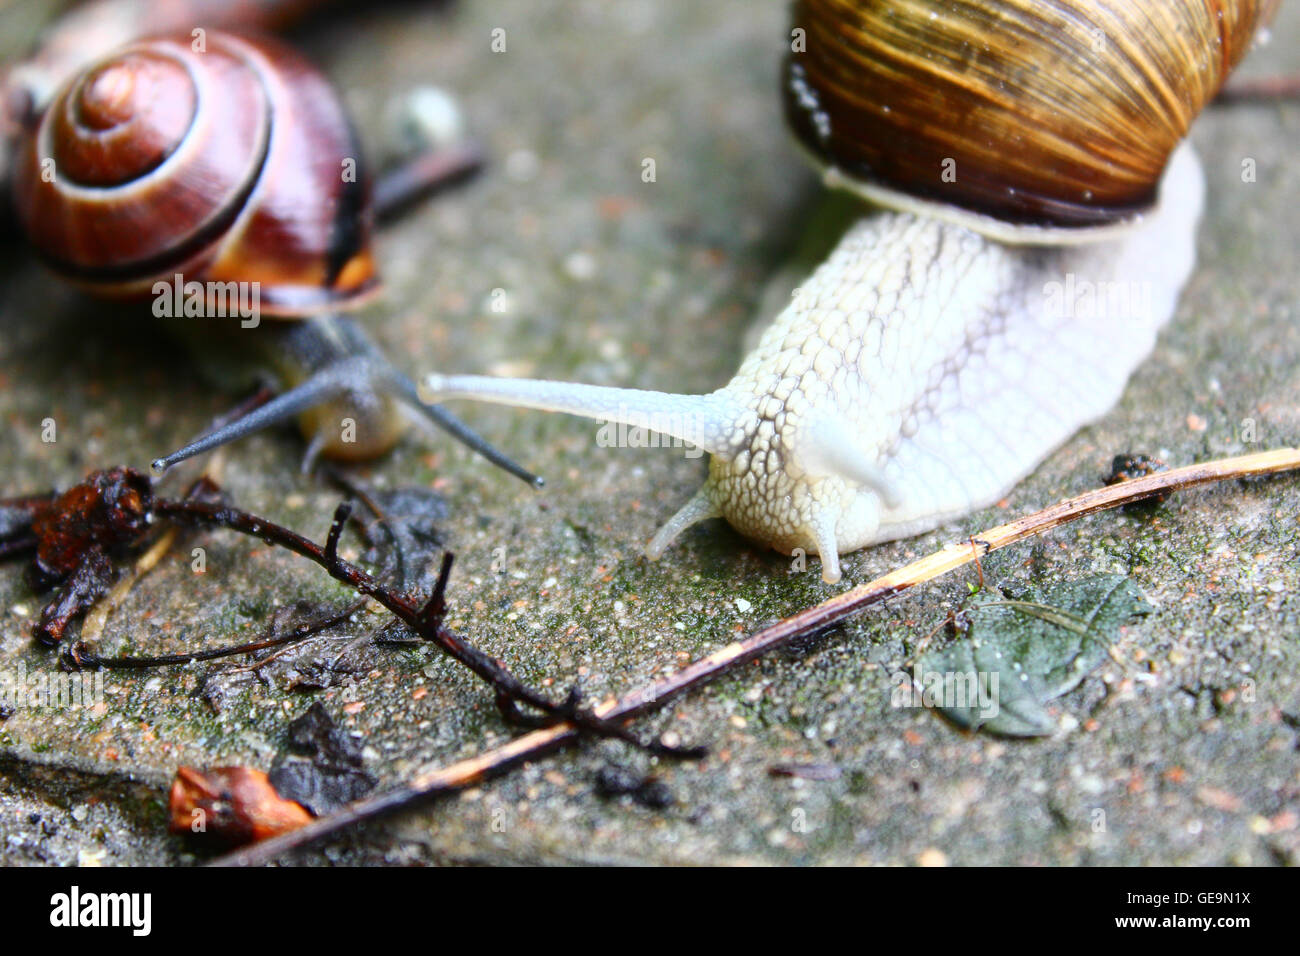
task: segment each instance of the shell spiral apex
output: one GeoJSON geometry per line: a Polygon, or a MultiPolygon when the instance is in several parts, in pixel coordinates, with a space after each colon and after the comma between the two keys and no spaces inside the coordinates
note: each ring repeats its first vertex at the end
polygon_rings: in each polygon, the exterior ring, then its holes
{"type": "Polygon", "coordinates": [[[142,41],[110,55],[70,81],[56,97],[20,154],[14,206],[35,247],[56,271],[100,294],[126,298],[148,296],[155,283],[179,273],[202,281],[259,283],[261,310],[268,315],[295,317],[315,311],[354,306],[379,289],[370,244],[369,184],[362,168],[353,178],[342,175],[342,162],[359,162],[360,150],[347,119],[324,77],[280,44],[213,32],[202,53],[193,51],[189,36],[142,41]]]}

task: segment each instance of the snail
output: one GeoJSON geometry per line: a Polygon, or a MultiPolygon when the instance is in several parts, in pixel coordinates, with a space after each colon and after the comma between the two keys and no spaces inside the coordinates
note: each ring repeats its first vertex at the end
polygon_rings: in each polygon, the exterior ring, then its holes
{"type": "Polygon", "coordinates": [[[645,553],[655,560],[686,527],[722,516],[743,535],[786,553],[818,554],[827,583],[841,579],[840,554],[922,532],[997,501],[1075,431],[1109,410],[1166,322],[1192,269],[1204,183],[1187,130],[1276,8],[1277,0],[1153,0],[1141,4],[1100,0],[798,0],[783,80],[786,114],[798,142],[822,169],[826,184],[849,190],[872,204],[786,306],[757,333],[757,343],[728,384],[709,394],[693,395],[463,375],[429,375],[420,386],[425,401],[472,399],[572,414],[658,431],[711,453],[707,482],[652,538],[645,553]]]}
{"type": "MultiPolygon", "coordinates": [[[[289,48],[271,39],[203,29],[132,41],[74,73],[30,123],[12,161],[15,215],[39,255],[56,273],[97,296],[154,300],[154,309],[207,356],[251,357],[285,386],[283,393],[153,463],[154,472],[270,425],[297,417],[309,442],[303,470],[319,455],[348,460],[374,458],[393,447],[409,415],[430,421],[494,463],[534,485],[541,480],[499,453],[447,411],[419,398],[415,384],[388,361],[346,312],[370,300],[379,287],[371,244],[373,209],[371,187],[352,127],[327,79],[289,48]],[[203,317],[238,312],[240,322],[203,317]]],[[[418,184],[407,175],[387,200],[399,205],[418,184]]],[[[263,21],[275,10],[309,3],[250,3],[263,21]]],[[[432,177],[457,171],[428,161],[417,168],[432,177]]]]}

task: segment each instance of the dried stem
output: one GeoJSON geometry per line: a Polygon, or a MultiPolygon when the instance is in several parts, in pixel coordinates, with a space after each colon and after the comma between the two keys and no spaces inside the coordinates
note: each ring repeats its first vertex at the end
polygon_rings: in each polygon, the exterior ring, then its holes
{"type": "Polygon", "coordinates": [[[251,653],[301,642],[346,621],[364,606],[364,601],[355,602],[319,621],[303,624],[286,634],[231,646],[172,655],[102,657],[91,651],[87,642],[77,641],[68,651],[69,663],[76,667],[128,670],[180,665],[251,653]]]}
{"type": "MultiPolygon", "coordinates": [[[[864,609],[978,560],[981,556],[1097,512],[1174,491],[1226,480],[1275,474],[1300,469],[1300,449],[1286,448],[1268,452],[1187,466],[1093,490],[939,550],[875,580],[865,583],[780,621],[743,640],[728,645],[653,684],[595,707],[593,713],[605,721],[624,721],[714,679],[740,665],[795,640],[821,632],[864,609]]],[[[445,767],[426,770],[392,791],[359,801],[296,830],[244,848],[213,861],[215,865],[258,865],[362,822],[402,810],[442,794],[456,791],[576,741],[580,729],[571,723],[561,723],[529,733],[478,756],[445,767]]]]}
{"type": "Polygon", "coordinates": [[[180,524],[204,527],[221,527],[254,537],[305,557],[360,594],[375,599],[421,637],[430,642],[492,686],[498,705],[507,717],[522,717],[517,705],[523,704],[544,714],[549,722],[561,722],[585,732],[618,739],[663,756],[698,758],[704,754],[700,748],[677,748],[655,742],[643,743],[621,723],[607,720],[581,705],[575,694],[557,703],[518,679],[501,660],[491,657],[442,624],[446,609],[445,594],[453,559],[447,553],[431,596],[424,602],[404,591],[389,587],[359,567],[339,557],[337,551],[342,530],[351,513],[352,503],[344,501],[336,510],[324,548],[301,535],[258,516],[223,504],[192,499],[180,500],[157,499],[152,506],[155,515],[180,524]]]}
{"type": "Polygon", "coordinates": [[[1215,100],[1215,104],[1222,105],[1256,102],[1270,102],[1300,97],[1300,74],[1288,74],[1258,77],[1234,77],[1220,91],[1215,100]]]}

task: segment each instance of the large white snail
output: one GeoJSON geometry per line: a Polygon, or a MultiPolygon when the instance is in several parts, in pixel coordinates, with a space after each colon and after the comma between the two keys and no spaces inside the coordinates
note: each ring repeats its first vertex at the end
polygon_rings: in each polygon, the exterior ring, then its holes
{"type": "Polygon", "coordinates": [[[471,398],[651,427],[711,452],[708,482],[651,540],[646,553],[658,557],[684,528],[720,515],[744,534],[787,553],[798,547],[821,556],[825,581],[840,579],[839,555],[881,541],[911,535],[997,500],[1075,430],[1109,410],[1170,316],[1191,269],[1204,180],[1185,135],[1277,2],[1026,0],[802,0],[795,5],[793,43],[785,74],[786,112],[801,143],[823,168],[827,184],[846,188],[891,211],[868,211],[767,328],[730,383],[709,395],[690,396],[539,381],[434,375],[424,382],[425,401],[471,398]]]}

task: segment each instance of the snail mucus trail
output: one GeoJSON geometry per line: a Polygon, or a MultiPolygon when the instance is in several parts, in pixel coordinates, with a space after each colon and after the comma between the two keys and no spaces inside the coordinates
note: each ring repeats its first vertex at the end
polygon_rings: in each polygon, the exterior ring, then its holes
{"type": "Polygon", "coordinates": [[[379,287],[371,246],[373,212],[370,185],[352,126],[327,79],[291,50],[272,40],[211,30],[198,42],[189,33],[139,40],[118,49],[72,76],[33,121],[13,164],[15,213],[39,255],[60,275],[93,294],[127,300],[168,294],[173,282],[201,289],[208,315],[215,296],[237,301],[248,287],[256,289],[262,323],[189,317],[169,321],[209,367],[232,367],[224,352],[272,373],[285,390],[268,402],[152,463],[155,471],[295,416],[310,444],[304,468],[319,454],[342,459],[373,458],[393,447],[407,418],[433,423],[500,467],[536,486],[541,480],[494,449],[449,412],[420,398],[413,381],[392,365],[346,312],[371,299],[379,287]]]}
{"type": "Polygon", "coordinates": [[[1078,428],[1108,412],[1170,316],[1193,265],[1204,178],[1185,134],[1277,6],[1277,1],[1161,0],[1140,4],[1079,0],[975,0],[961,5],[929,0],[799,0],[783,82],[787,120],[828,183],[872,203],[784,309],[757,332],[757,344],[729,384],[707,395],[686,395],[532,380],[430,374],[421,385],[425,401],[467,398],[613,421],[666,433],[711,453],[707,483],[654,535],[645,552],[656,559],[685,528],[719,515],[748,537],[789,554],[798,548],[821,556],[824,581],[841,578],[839,556],[877,542],[909,536],[997,501],[1078,428]]]}

